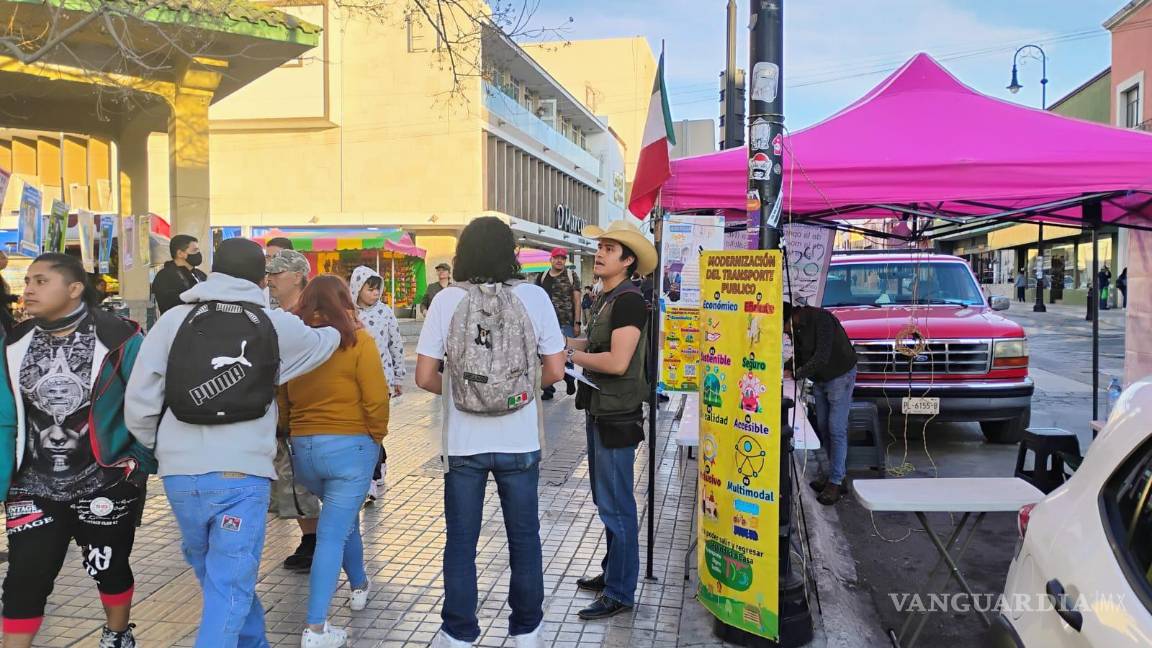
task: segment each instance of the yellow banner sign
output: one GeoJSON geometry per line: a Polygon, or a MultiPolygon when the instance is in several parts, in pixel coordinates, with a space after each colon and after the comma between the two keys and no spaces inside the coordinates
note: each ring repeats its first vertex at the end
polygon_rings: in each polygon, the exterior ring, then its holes
{"type": "Polygon", "coordinates": [[[773,640],[779,640],[779,492],[782,353],[782,325],[780,311],[782,296],[782,257],[779,251],[706,252],[702,258],[701,424],[699,562],[700,583],[698,598],[709,611],[727,625],[773,640]]]}
{"type": "Polygon", "coordinates": [[[698,378],[701,334],[699,312],[699,308],[669,307],[664,314],[662,333],[663,339],[660,384],[660,390],[670,392],[695,392],[699,390],[699,382],[698,378]]]}

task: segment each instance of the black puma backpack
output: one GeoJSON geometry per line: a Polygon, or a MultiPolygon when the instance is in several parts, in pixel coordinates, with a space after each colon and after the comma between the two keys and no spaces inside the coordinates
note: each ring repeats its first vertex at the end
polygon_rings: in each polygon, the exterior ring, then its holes
{"type": "Polygon", "coordinates": [[[275,399],[279,381],[280,359],[277,334],[271,320],[261,307],[252,303],[213,302],[197,303],[181,324],[172,342],[166,378],[166,406],[178,420],[190,424],[213,425],[255,420],[263,417],[275,399]]]}

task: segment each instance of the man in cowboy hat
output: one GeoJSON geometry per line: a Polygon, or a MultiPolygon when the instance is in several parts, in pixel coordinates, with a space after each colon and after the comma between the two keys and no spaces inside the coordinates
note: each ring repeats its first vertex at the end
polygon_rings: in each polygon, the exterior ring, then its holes
{"type": "Polygon", "coordinates": [[[593,498],[606,529],[607,545],[602,574],[576,581],[579,588],[601,595],[593,604],[578,613],[583,620],[605,619],[633,608],[639,569],[639,534],[637,508],[633,491],[635,450],[643,435],[643,404],[648,397],[650,388],[645,369],[647,346],[645,339],[650,315],[640,289],[630,279],[635,272],[650,275],[657,267],[656,247],[631,222],[617,221],[605,229],[593,226],[584,229],[584,236],[599,240],[593,274],[602,281],[603,290],[593,305],[586,339],[569,339],[569,360],[585,369],[586,376],[597,388],[580,385],[576,405],[587,412],[588,459],[593,498]]]}

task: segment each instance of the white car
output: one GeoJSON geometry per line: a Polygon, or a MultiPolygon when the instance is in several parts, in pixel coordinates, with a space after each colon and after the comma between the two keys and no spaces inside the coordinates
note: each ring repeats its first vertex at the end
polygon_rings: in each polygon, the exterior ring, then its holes
{"type": "Polygon", "coordinates": [[[1039,503],[1019,511],[1020,542],[1008,573],[1004,597],[992,631],[993,645],[1016,648],[1144,648],[1152,646],[1152,375],[1128,388],[1122,395],[1104,430],[1093,442],[1082,463],[1070,479],[1039,503]]]}

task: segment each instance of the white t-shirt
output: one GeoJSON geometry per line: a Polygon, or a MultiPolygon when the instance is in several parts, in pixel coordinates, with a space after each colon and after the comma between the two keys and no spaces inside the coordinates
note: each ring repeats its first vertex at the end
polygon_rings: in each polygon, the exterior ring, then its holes
{"type": "MultiPolygon", "coordinates": [[[[537,411],[539,399],[539,393],[532,403],[505,416],[482,416],[459,411],[453,404],[448,407],[448,455],[463,456],[487,453],[522,453],[540,450],[537,411]]],[[[525,306],[533,324],[539,354],[545,356],[563,352],[566,344],[550,299],[544,290],[532,284],[523,283],[514,287],[514,293],[525,306]]],[[[443,358],[451,321],[457,307],[467,294],[464,289],[451,286],[436,295],[431,304],[421,332],[417,347],[417,354],[438,360],[443,358]]],[[[448,393],[443,398],[452,398],[448,393]]]]}

